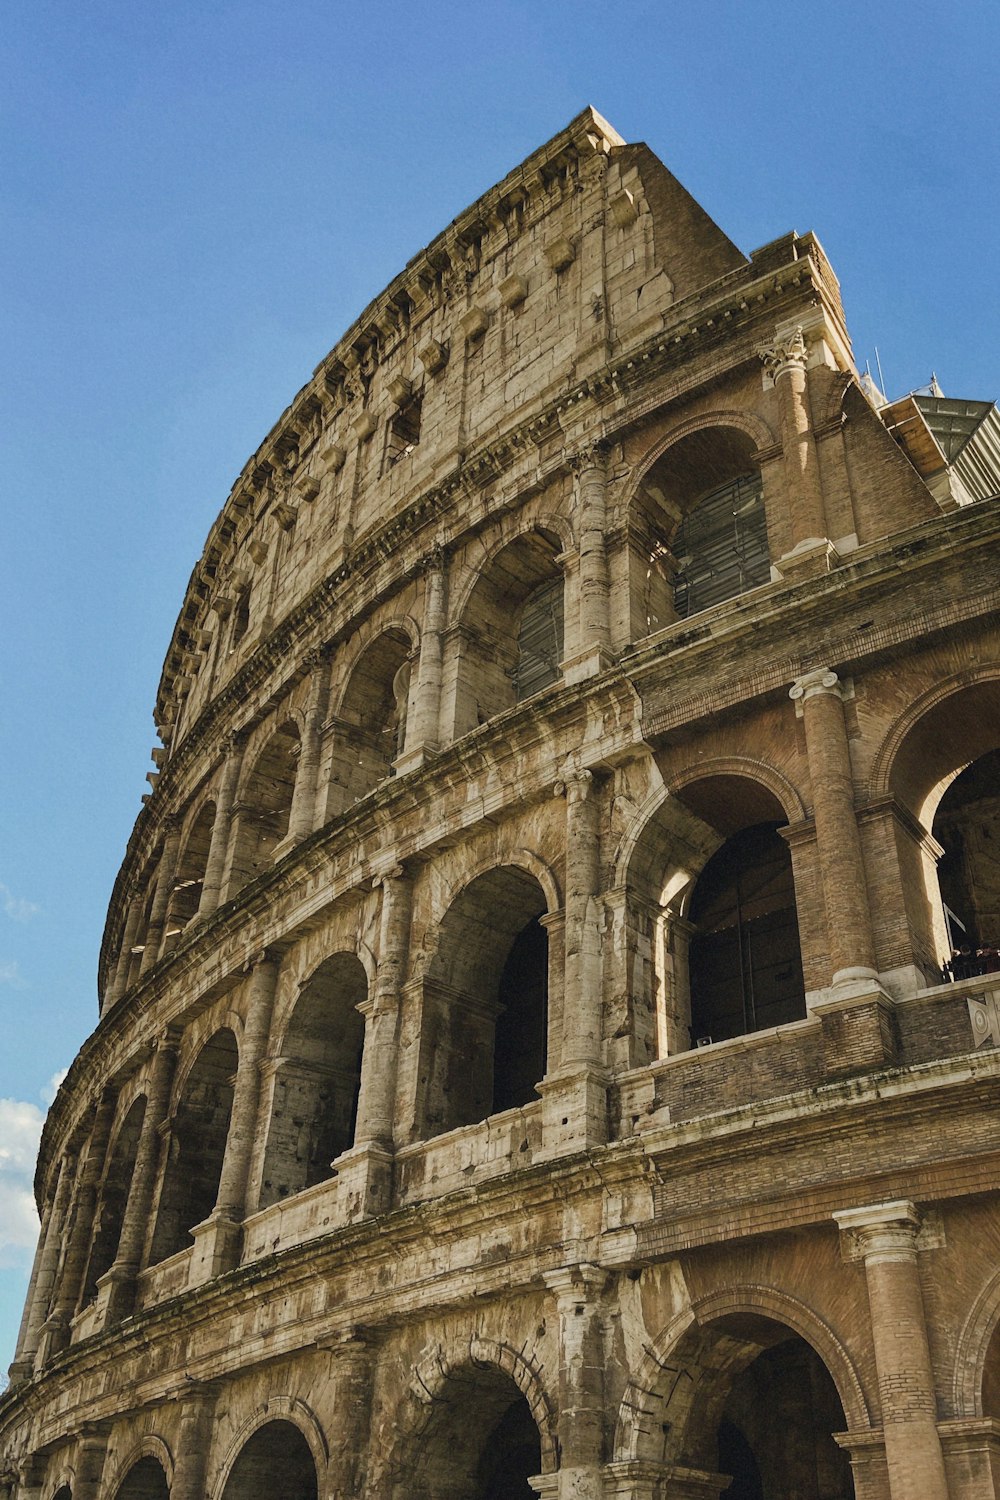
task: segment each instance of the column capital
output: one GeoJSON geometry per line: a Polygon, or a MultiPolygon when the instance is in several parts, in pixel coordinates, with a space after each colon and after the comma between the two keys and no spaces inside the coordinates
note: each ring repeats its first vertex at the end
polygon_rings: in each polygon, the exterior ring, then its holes
{"type": "Polygon", "coordinates": [[[588,798],[593,789],[595,779],[593,773],[585,768],[568,772],[554,784],[553,794],[556,798],[565,797],[569,804],[583,802],[588,798]]]}
{"type": "Polygon", "coordinates": [[[386,887],[391,883],[409,878],[409,873],[403,863],[397,863],[373,876],[371,884],[373,890],[386,887]]]}
{"type": "Polygon", "coordinates": [[[596,439],[586,444],[574,454],[570,455],[567,461],[571,471],[578,476],[588,470],[597,469],[605,472],[611,449],[611,444],[604,439],[596,439]]]}
{"type": "Polygon", "coordinates": [[[323,644],[312,647],[303,657],[303,666],[312,671],[327,664],[330,660],[332,655],[332,647],[328,644],[323,644]]]}
{"type": "Polygon", "coordinates": [[[921,1226],[921,1218],[914,1204],[908,1200],[894,1200],[883,1203],[839,1211],[832,1215],[853,1254],[849,1258],[861,1258],[867,1263],[886,1261],[909,1261],[915,1258],[917,1247],[917,1236],[921,1226]]]}
{"type": "Polygon", "coordinates": [[[276,967],[280,965],[281,955],[277,949],[272,947],[264,947],[251,955],[244,964],[242,972],[247,975],[255,974],[264,967],[270,965],[276,967]]]}
{"type": "Polygon", "coordinates": [[[819,668],[810,671],[797,678],[789,690],[789,698],[798,705],[817,695],[829,695],[844,700],[845,688],[835,672],[826,668],[819,668]]]}
{"type": "Polygon", "coordinates": [[[605,1269],[592,1263],[580,1262],[543,1273],[543,1279],[548,1289],[554,1292],[561,1303],[588,1301],[598,1297],[607,1285],[609,1274],[605,1269]]]}
{"type": "Polygon", "coordinates": [[[435,543],[430,549],[419,557],[416,565],[418,573],[425,574],[430,572],[443,570],[447,557],[447,549],[442,543],[435,543]]]}
{"type": "Polygon", "coordinates": [[[776,337],[772,342],[759,345],[756,351],[763,363],[767,374],[776,382],[780,377],[796,370],[805,370],[807,365],[808,352],[802,328],[800,324],[783,337],[776,337]]]}

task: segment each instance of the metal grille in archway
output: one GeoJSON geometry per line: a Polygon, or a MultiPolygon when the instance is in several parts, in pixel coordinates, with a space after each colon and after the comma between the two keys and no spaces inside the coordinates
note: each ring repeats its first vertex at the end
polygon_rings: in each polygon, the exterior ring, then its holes
{"type": "Polygon", "coordinates": [[[703,497],[686,516],[674,536],[672,550],[678,566],[674,578],[674,604],[678,617],[685,618],[769,581],[770,565],[761,477],[755,473],[734,480],[703,497]]]}

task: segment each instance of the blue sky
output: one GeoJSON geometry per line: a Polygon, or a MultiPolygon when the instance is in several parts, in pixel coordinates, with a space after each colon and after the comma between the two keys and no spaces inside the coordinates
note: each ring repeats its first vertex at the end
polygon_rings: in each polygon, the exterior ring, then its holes
{"type": "Polygon", "coordinates": [[[5,451],[0,633],[0,1366],[11,1358],[33,1234],[28,1186],[39,1126],[55,1079],[96,1021],[95,969],[106,904],[150,768],[156,682],[185,584],[215,514],[248,456],[345,327],[425,242],[589,102],[628,139],[646,141],[745,251],[792,229],[816,231],[838,271],[860,366],[879,349],[889,395],[925,383],[935,369],[947,395],[995,399],[1000,393],[998,350],[996,57],[1000,46],[1000,9],[989,3],[702,4],[537,0],[533,3],[254,3],[10,0],[2,44],[0,203],[5,366],[0,424],[5,451]]]}

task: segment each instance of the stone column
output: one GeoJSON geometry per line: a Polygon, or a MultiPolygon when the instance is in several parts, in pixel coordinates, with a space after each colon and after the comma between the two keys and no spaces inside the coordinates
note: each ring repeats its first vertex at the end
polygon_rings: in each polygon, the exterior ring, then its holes
{"type": "Polygon", "coordinates": [[[331,1373],[334,1383],[331,1409],[349,1416],[349,1420],[342,1423],[338,1441],[332,1446],[325,1490],[327,1500],[353,1500],[368,1493],[366,1468],[370,1450],[370,1423],[375,1349],[367,1330],[352,1328],[333,1336],[325,1345],[331,1356],[331,1373]]]}
{"type": "Polygon", "coordinates": [[[421,562],[424,578],[424,608],[413,710],[407,721],[403,754],[395,762],[396,771],[402,774],[423,764],[427,756],[436,752],[440,742],[440,723],[443,668],[443,646],[442,637],[445,625],[445,553],[441,547],[435,547],[421,562]]]}
{"type": "Polygon", "coordinates": [[[64,1257],[60,1281],[51,1313],[44,1324],[36,1359],[36,1369],[43,1365],[54,1355],[66,1347],[70,1336],[70,1321],[77,1307],[94,1234],[97,1201],[117,1100],[116,1092],[108,1086],[103,1092],[97,1105],[84,1162],[78,1177],[69,1238],[64,1257]]]}
{"type": "Polygon", "coordinates": [[[874,942],[858,824],[855,811],[851,761],[843,708],[843,688],[834,672],[819,668],[798,679],[789,691],[804,724],[818,850],[825,901],[832,983],[870,982],[876,978],[874,942]]]}
{"type": "Polygon", "coordinates": [[[126,989],[133,948],[142,914],[142,905],[137,886],[134,882],[129,882],[127,899],[128,905],[126,913],[121,944],[113,976],[109,984],[105,998],[104,1011],[110,1010],[122,997],[126,989]]]}
{"type": "Polygon", "coordinates": [[[75,1459],[75,1475],[72,1494],[74,1500],[97,1500],[100,1490],[111,1427],[108,1422],[85,1423],[79,1433],[75,1459]]]}
{"type": "Polygon", "coordinates": [[[209,851],[197,917],[201,920],[215,911],[219,901],[229,843],[232,808],[243,759],[243,741],[235,736],[221,748],[225,761],[217,800],[209,851]]]}
{"type": "Polygon", "coordinates": [[[159,1038],[151,1067],[146,1103],[115,1261],[98,1285],[108,1284],[106,1326],[129,1316],[134,1309],[135,1285],[150,1220],[160,1150],[161,1130],[168,1117],[170,1097],[180,1038],[180,1032],[172,1027],[159,1038]]]}
{"type": "Polygon", "coordinates": [[[568,682],[581,680],[603,670],[610,663],[610,593],[606,535],[607,447],[598,441],[572,462],[577,478],[579,557],[578,595],[579,613],[578,649],[573,661],[567,664],[565,675],[568,682]]]}
{"type": "Polygon", "coordinates": [[[47,1314],[60,1255],[63,1233],[77,1161],[75,1153],[66,1153],[60,1164],[56,1189],[43,1214],[33,1270],[19,1335],[15,1359],[9,1370],[10,1383],[12,1387],[31,1376],[42,1329],[47,1314]]]}
{"type": "Polygon", "coordinates": [[[604,1143],[607,1136],[606,1093],[608,1079],[603,1066],[602,1041],[603,1014],[599,842],[600,811],[590,771],[573,771],[555,790],[566,796],[565,953],[561,1056],[558,1072],[549,1072],[539,1088],[543,1098],[543,1155],[604,1143]]]}
{"type": "Polygon", "coordinates": [[[207,1381],[187,1391],[183,1400],[170,1500],[205,1500],[206,1491],[205,1483],[211,1446],[217,1391],[217,1387],[207,1381]]]}
{"type": "Polygon", "coordinates": [[[180,847],[180,829],[177,820],[170,818],[164,822],[164,842],[156,879],[156,887],[144,941],[144,949],[139,971],[140,978],[154,965],[159,957],[168,904],[172,894],[180,847]]]}
{"type": "Polygon", "coordinates": [[[336,1160],[342,1207],[349,1220],[387,1211],[389,1204],[392,1154],[394,1141],[401,996],[408,965],[412,895],[412,881],[403,866],[397,866],[372,881],[382,892],[377,972],[370,997],[359,1006],[366,1020],[354,1148],[336,1160]]]}
{"type": "Polygon", "coordinates": [[[308,659],[312,674],[303,730],[301,737],[299,758],[286,838],[289,847],[309,836],[315,828],[322,731],[328,703],[331,665],[328,653],[324,650],[317,650],[308,659]]]}
{"type": "Polygon", "coordinates": [[[864,1260],[891,1500],[949,1500],[941,1443],[937,1427],[935,1391],[917,1261],[918,1214],[910,1201],[897,1201],[838,1212],[833,1217],[857,1256],[864,1260]]]}
{"type": "Polygon", "coordinates": [[[558,1492],[561,1500],[584,1500],[601,1495],[605,1410],[604,1370],[605,1366],[600,1299],[607,1279],[606,1272],[594,1265],[583,1263],[544,1273],[546,1285],[555,1295],[559,1324],[559,1400],[558,1435],[561,1454],[558,1492]]]}
{"type": "Polygon", "coordinates": [[[207,1221],[191,1230],[195,1243],[188,1284],[197,1284],[231,1268],[238,1261],[248,1188],[248,1175],[257,1126],[262,1064],[269,1039],[271,1015],[280,966],[279,956],[271,950],[265,950],[252,965],[247,1011],[241,1042],[228,1132],[215,1208],[207,1221]]]}
{"type": "Polygon", "coordinates": [[[796,553],[829,548],[818,464],[811,424],[807,392],[807,371],[808,353],[801,328],[796,328],[790,335],[760,349],[759,353],[773,381],[780,404],[786,490],[793,557],[796,553]]]}

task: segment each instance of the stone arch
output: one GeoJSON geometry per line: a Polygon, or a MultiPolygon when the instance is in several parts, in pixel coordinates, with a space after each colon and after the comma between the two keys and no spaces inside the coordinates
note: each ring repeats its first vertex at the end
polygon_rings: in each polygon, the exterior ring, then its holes
{"type": "Polygon", "coordinates": [[[805,996],[794,861],[800,855],[782,836],[781,829],[804,818],[803,801],[792,783],[777,769],[755,758],[722,756],[664,772],[657,761],[661,779],[632,820],[615,853],[615,882],[623,914],[625,951],[632,1001],[629,1021],[631,1054],[639,1062],[684,1051],[703,1038],[717,1041],[805,1017],[805,996]],[[754,905],[740,905],[740,891],[749,883],[758,891],[754,905]],[[694,904],[700,900],[705,910],[692,919],[694,904]],[[722,919],[732,906],[735,920],[722,919]]]}
{"type": "Polygon", "coordinates": [[[472,579],[461,592],[452,612],[451,648],[459,653],[453,667],[454,697],[451,713],[454,738],[460,737],[537,692],[561,680],[561,664],[566,654],[565,607],[566,580],[560,559],[565,551],[564,528],[557,530],[535,519],[487,550],[472,579]]]}
{"type": "Polygon", "coordinates": [[[343,811],[362,798],[393,774],[393,764],[403,750],[413,687],[412,663],[419,641],[419,630],[408,615],[380,622],[379,629],[361,639],[348,660],[334,717],[335,729],[331,760],[331,811],[343,811]]]}
{"type": "Polygon", "coordinates": [[[175,1094],[168,1154],[162,1177],[149,1263],[155,1264],[189,1247],[191,1230],[209,1216],[215,1205],[227,1141],[233,1098],[233,1085],[239,1057],[237,1037],[228,1026],[219,1026],[207,1037],[188,1066],[175,1094]]]}
{"type": "Polygon", "coordinates": [[[44,1500],[72,1500],[73,1490],[73,1485],[75,1481],[75,1474],[72,1468],[64,1465],[57,1473],[48,1477],[43,1492],[44,1500]]]}
{"type": "Polygon", "coordinates": [[[168,952],[175,946],[184,929],[197,916],[214,828],[217,802],[215,793],[203,794],[186,817],[173,883],[165,917],[162,947],[162,952],[168,952]]]}
{"type": "Polygon", "coordinates": [[[549,532],[558,539],[562,552],[571,551],[576,545],[576,538],[570,519],[550,511],[541,514],[509,513],[502,517],[498,534],[488,542],[482,537],[475,538],[483,549],[475,565],[469,562],[469,576],[453,592],[449,614],[452,625],[461,620],[466,612],[470,598],[482,575],[508,546],[534,531],[549,532]]]}
{"type": "Polygon", "coordinates": [[[620,505],[619,524],[626,522],[629,539],[629,604],[630,640],[640,640],[678,621],[771,581],[771,559],[784,549],[779,515],[769,513],[758,453],[773,448],[774,438],[766,424],[749,412],[718,411],[687,418],[658,439],[638,465],[620,505]]]}
{"type": "Polygon", "coordinates": [[[436,941],[423,966],[418,1074],[417,1133],[423,1139],[479,1121],[499,1111],[532,1103],[546,1070],[548,1054],[548,937],[541,919],[549,910],[546,893],[536,876],[522,863],[506,863],[499,855],[480,874],[466,876],[435,924],[436,941]]]}
{"type": "Polygon", "coordinates": [[[270,868],[285,850],[298,767],[301,742],[301,714],[286,708],[275,720],[270,734],[260,742],[255,754],[247,757],[233,811],[225,899],[230,899],[249,883],[270,868]]]}
{"type": "Polygon", "coordinates": [[[369,994],[369,978],[357,954],[341,950],[325,957],[304,980],[276,1038],[270,1065],[271,1100],[258,1203],[261,1209],[332,1177],[332,1162],[353,1145],[360,1085],[365,1026],[360,1008],[369,994]]]}
{"type": "Polygon", "coordinates": [[[536,853],[524,847],[512,849],[484,854],[465,867],[461,875],[450,886],[439,904],[436,916],[437,924],[464,889],[480,876],[487,873],[501,865],[517,867],[533,877],[541,887],[545,895],[547,912],[551,913],[560,910],[562,898],[557,875],[551,866],[536,853]]]}
{"type": "MultiPolygon", "coordinates": [[[[961,1329],[957,1340],[952,1382],[954,1415],[960,1418],[982,1417],[985,1413],[984,1385],[988,1357],[995,1339],[1000,1338],[1000,1268],[992,1273],[978,1294],[961,1329]]],[[[1000,1399],[1000,1389],[995,1394],[1000,1399]]],[[[1000,1409],[994,1415],[1000,1417],[1000,1409]]]]}
{"type": "Polygon", "coordinates": [[[869,780],[870,795],[894,808],[899,831],[895,837],[908,945],[924,983],[939,983],[943,964],[954,978],[966,979],[1000,967],[1000,888],[993,851],[1000,836],[1000,663],[991,663],[953,675],[929,688],[893,722],[878,748],[869,780]]]}
{"type": "Polygon", "coordinates": [[[174,1462],[171,1450],[164,1440],[154,1434],[146,1433],[128,1451],[116,1465],[111,1479],[106,1486],[105,1493],[112,1500],[166,1500],[173,1482],[174,1462]],[[148,1475],[155,1481],[154,1465],[160,1470],[164,1487],[160,1497],[151,1484],[147,1490],[146,1481],[148,1475]],[[130,1476],[138,1470],[143,1466],[143,1482],[137,1486],[134,1495],[128,1484],[130,1476]]]}
{"type": "Polygon", "coordinates": [[[386,1459],[387,1494],[403,1496],[409,1476],[420,1474],[428,1441],[433,1438],[435,1422],[451,1386],[475,1390],[475,1374],[494,1372],[504,1377],[525,1402],[538,1431],[541,1474],[555,1474],[559,1461],[555,1408],[540,1373],[520,1351],[507,1344],[474,1333],[463,1339],[452,1339],[427,1351],[414,1367],[402,1410],[394,1415],[392,1427],[397,1437],[386,1459]]]}
{"type": "Polygon", "coordinates": [[[137,1092],[122,1112],[113,1138],[109,1145],[90,1250],[81,1295],[81,1306],[87,1306],[96,1296],[98,1280],[112,1267],[116,1257],[148,1099],[144,1093],[137,1092]]]}
{"type": "Polygon", "coordinates": [[[230,1442],[220,1462],[213,1492],[213,1500],[220,1500],[239,1455],[256,1433],[268,1424],[277,1420],[284,1421],[298,1429],[310,1450],[318,1475],[322,1474],[329,1461],[329,1447],[321,1425],[312,1408],[300,1399],[286,1395],[276,1395],[262,1402],[246,1417],[230,1442]]]}
{"type": "Polygon", "coordinates": [[[771,1286],[751,1285],[711,1293],[677,1315],[644,1349],[644,1354],[627,1385],[619,1407],[613,1441],[614,1461],[677,1462],[681,1454],[690,1462],[693,1429],[699,1424],[717,1424],[733,1381],[770,1342],[779,1342],[782,1329],[806,1343],[818,1358],[834,1386],[848,1429],[856,1431],[870,1428],[870,1415],[859,1378],[847,1351],[828,1324],[801,1301],[771,1286]]]}

